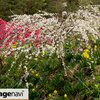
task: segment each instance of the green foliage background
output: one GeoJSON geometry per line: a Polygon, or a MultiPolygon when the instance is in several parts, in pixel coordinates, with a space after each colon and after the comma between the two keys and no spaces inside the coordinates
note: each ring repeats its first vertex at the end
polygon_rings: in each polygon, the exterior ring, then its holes
{"type": "Polygon", "coordinates": [[[0,18],[2,18],[2,19],[7,21],[11,20],[7,17],[9,16],[13,14],[13,13],[18,14],[33,14],[37,12],[39,11],[37,10],[44,10],[46,11],[55,13],[56,12],[61,14],[62,11],[65,10],[68,12],[78,10],[78,9],[80,5],[83,6],[89,4],[100,4],[100,0],[95,0],[95,1],[93,0],[0,0],[0,18]],[[65,2],[67,1],[67,6],[68,7],[64,8],[60,5],[64,2],[65,2]]]}

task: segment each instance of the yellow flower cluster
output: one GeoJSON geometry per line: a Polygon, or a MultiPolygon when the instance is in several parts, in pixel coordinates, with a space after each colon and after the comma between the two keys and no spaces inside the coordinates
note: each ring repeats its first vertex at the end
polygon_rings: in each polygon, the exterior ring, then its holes
{"type": "MultiPolygon", "coordinates": [[[[57,90],[54,90],[54,93],[57,94],[57,90]]],[[[51,97],[51,93],[47,95],[49,96],[50,97],[51,97]]]]}
{"type": "Polygon", "coordinates": [[[91,59],[89,56],[88,51],[90,50],[87,49],[86,48],[81,56],[83,56],[89,59],[91,59]]]}
{"type": "Polygon", "coordinates": [[[88,46],[88,49],[92,48],[90,47],[92,46],[88,46]]]}
{"type": "Polygon", "coordinates": [[[94,48],[95,52],[97,49],[97,45],[95,45],[94,48]]]}
{"type": "Polygon", "coordinates": [[[31,67],[30,71],[33,73],[34,73],[34,69],[33,71],[31,67]]]}
{"type": "Polygon", "coordinates": [[[31,72],[34,73],[34,71],[31,72]]]}
{"type": "Polygon", "coordinates": [[[3,54],[5,53],[1,52],[1,56],[5,55],[3,54]]]}
{"type": "Polygon", "coordinates": [[[51,94],[49,94],[49,97],[51,97],[51,94]]]}
{"type": "Polygon", "coordinates": [[[57,92],[57,90],[54,90],[55,95],[57,92]]]}
{"type": "Polygon", "coordinates": [[[95,87],[98,88],[98,86],[99,85],[95,84],[95,87]]]}
{"type": "MultiPolygon", "coordinates": [[[[27,47],[32,46],[32,43],[30,43],[26,45],[23,45],[23,47],[27,47]]],[[[37,43],[33,43],[33,47],[35,44],[37,43]]]]}
{"type": "Polygon", "coordinates": [[[90,50],[86,49],[85,48],[84,52],[88,52],[90,50]]]}
{"type": "Polygon", "coordinates": [[[17,45],[19,43],[17,42],[16,41],[14,45],[17,45]]]}
{"type": "Polygon", "coordinates": [[[85,51],[82,55],[87,58],[89,58],[89,54],[86,52],[85,51]]]}
{"type": "MultiPolygon", "coordinates": [[[[68,97],[67,96],[67,94],[64,94],[64,98],[68,97]]],[[[57,90],[54,90],[54,93],[57,94],[57,90]]],[[[51,97],[51,93],[47,95],[49,96],[50,97],[51,97]]]]}
{"type": "Polygon", "coordinates": [[[33,47],[35,44],[37,43],[33,43],[33,47]]]}
{"type": "Polygon", "coordinates": [[[95,65],[97,62],[98,61],[95,61],[95,65]]]}
{"type": "MultiPolygon", "coordinates": [[[[33,83],[29,83],[29,85],[33,86],[33,83]]],[[[34,87],[32,90],[33,91],[35,91],[34,87]]]]}
{"type": "MultiPolygon", "coordinates": [[[[33,73],[35,73],[34,69],[33,71],[31,67],[30,71],[33,73]]],[[[35,76],[39,76],[37,73],[35,76]]]]}
{"type": "Polygon", "coordinates": [[[31,46],[31,43],[28,44],[31,46]]]}
{"type": "MultiPolygon", "coordinates": [[[[32,46],[32,43],[30,43],[26,45],[23,45],[23,47],[27,47],[28,48],[30,46],[32,46]]],[[[17,42],[15,42],[17,43],[10,47],[12,48],[16,48],[16,46],[15,45],[19,43],[17,42]]],[[[33,47],[35,44],[37,43],[33,43],[33,47]]]]}
{"type": "Polygon", "coordinates": [[[29,83],[29,85],[33,86],[33,83],[29,83]]]}
{"type": "Polygon", "coordinates": [[[12,46],[10,47],[12,48],[16,48],[15,44],[16,46],[18,43],[19,42],[14,42],[16,43],[12,46]]]}
{"type": "Polygon", "coordinates": [[[29,47],[29,45],[23,45],[23,47],[29,47]]]}
{"type": "Polygon", "coordinates": [[[11,48],[16,48],[16,46],[11,46],[11,48]]]}

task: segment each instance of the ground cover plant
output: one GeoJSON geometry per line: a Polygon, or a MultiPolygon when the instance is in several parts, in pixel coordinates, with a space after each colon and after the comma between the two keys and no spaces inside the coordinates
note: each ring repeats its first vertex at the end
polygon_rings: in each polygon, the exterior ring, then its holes
{"type": "Polygon", "coordinates": [[[0,88],[29,88],[29,100],[100,100],[100,10],[100,6],[95,5],[93,6],[89,5],[89,6],[80,7],[80,9],[74,13],[63,13],[62,20],[54,14],[45,12],[46,11],[40,11],[33,15],[17,15],[9,16],[13,19],[11,21],[7,22],[1,19],[0,20],[0,77],[0,88]],[[46,17],[43,16],[50,16],[46,17]]]}

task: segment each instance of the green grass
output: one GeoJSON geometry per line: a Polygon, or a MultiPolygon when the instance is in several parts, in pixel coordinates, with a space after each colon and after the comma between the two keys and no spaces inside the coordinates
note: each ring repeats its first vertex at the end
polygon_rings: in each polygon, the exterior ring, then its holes
{"type": "MultiPolygon", "coordinates": [[[[0,72],[2,77],[0,77],[0,88],[26,88],[26,83],[24,79],[23,80],[21,85],[19,85],[20,79],[23,74],[25,74],[25,70],[27,70],[23,67],[21,67],[19,71],[18,67],[19,65],[22,61],[22,66],[25,66],[25,61],[27,61],[27,67],[29,72],[29,76],[27,78],[28,83],[34,84],[32,85],[33,86],[29,85],[29,96],[30,100],[55,100],[75,100],[73,99],[80,100],[99,100],[100,96],[100,50],[100,39],[96,40],[96,42],[91,41],[91,45],[90,43],[91,48],[86,47],[86,44],[84,43],[83,47],[79,44],[81,43],[81,36],[71,35],[65,40],[64,47],[64,51],[65,53],[64,60],[66,67],[68,77],[65,80],[63,77],[63,72],[61,62],[57,57],[57,53],[53,53],[51,57],[49,57],[49,51],[46,51],[44,56],[42,56],[42,53],[39,54],[37,58],[39,59],[37,60],[33,59],[37,57],[33,56],[31,60],[27,59],[25,59],[25,54],[23,53],[20,55],[16,62],[11,69],[10,74],[9,71],[8,70],[10,69],[11,65],[11,63],[15,60],[14,55],[10,56],[7,57],[2,59],[7,63],[2,70],[0,66],[1,71],[0,72]],[[87,49],[88,49],[88,54],[91,59],[87,58],[84,56],[81,55],[85,52],[84,50],[87,49]],[[96,44],[97,47],[95,51],[94,49],[96,44]],[[78,50],[81,48],[83,48],[83,50],[83,51],[78,50]],[[67,94],[67,96],[65,99],[64,95],[67,94]],[[56,89],[57,93],[53,93],[56,89]],[[9,73],[9,75],[8,77],[5,76],[9,73]],[[79,37],[80,39],[80,40],[78,39],[79,37]],[[51,94],[50,96],[48,95],[51,94]]],[[[31,51],[28,53],[31,54],[31,51]]]]}

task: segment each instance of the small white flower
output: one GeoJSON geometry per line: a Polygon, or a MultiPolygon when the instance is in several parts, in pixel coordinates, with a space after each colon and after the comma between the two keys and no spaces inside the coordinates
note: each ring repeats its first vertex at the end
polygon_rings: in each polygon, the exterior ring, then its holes
{"type": "Polygon", "coordinates": [[[95,80],[95,77],[93,77],[93,80],[95,80]]]}
{"type": "Polygon", "coordinates": [[[67,2],[65,2],[61,5],[63,5],[63,7],[67,7],[67,2]]]}
{"type": "Polygon", "coordinates": [[[28,55],[27,55],[24,57],[28,58],[28,55]]]}
{"type": "Polygon", "coordinates": [[[26,82],[26,86],[28,89],[29,86],[28,82],[26,82]]]}
{"type": "Polygon", "coordinates": [[[32,57],[29,57],[29,59],[32,59],[32,57]]]}
{"type": "Polygon", "coordinates": [[[94,63],[94,61],[91,61],[91,63],[94,63]]]}

